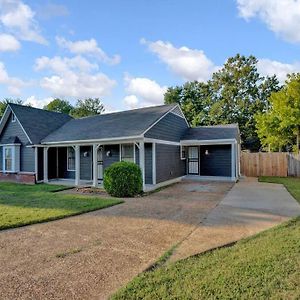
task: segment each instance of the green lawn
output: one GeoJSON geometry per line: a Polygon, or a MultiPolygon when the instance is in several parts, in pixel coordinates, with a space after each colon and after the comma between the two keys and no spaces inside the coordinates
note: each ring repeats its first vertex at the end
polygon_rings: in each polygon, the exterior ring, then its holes
{"type": "MultiPolygon", "coordinates": [[[[114,295],[111,299],[242,299],[300,299],[300,216],[281,225],[249,238],[240,241],[233,246],[216,250],[165,266],[160,267],[154,270],[140,274],[130,283],[114,295]]],[[[300,180],[292,178],[261,178],[260,181],[283,183],[300,202],[300,180]]]]}
{"type": "Polygon", "coordinates": [[[10,183],[0,183],[0,230],[10,228],[57,219],[103,208],[122,203],[123,201],[115,199],[105,199],[97,197],[69,194],[54,193],[56,191],[66,189],[66,186],[47,185],[43,184],[35,185],[30,185],[10,183]]]}
{"type": "Polygon", "coordinates": [[[278,183],[283,184],[294,198],[300,203],[300,178],[292,177],[259,177],[259,181],[261,182],[278,183]]]}

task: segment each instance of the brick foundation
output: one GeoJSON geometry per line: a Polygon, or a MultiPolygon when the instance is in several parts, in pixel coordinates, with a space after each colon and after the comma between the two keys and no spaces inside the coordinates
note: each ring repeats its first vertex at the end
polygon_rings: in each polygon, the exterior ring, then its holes
{"type": "Polygon", "coordinates": [[[0,172],[0,181],[17,182],[19,183],[34,184],[36,183],[35,178],[35,174],[33,173],[12,173],[4,173],[0,172]]]}

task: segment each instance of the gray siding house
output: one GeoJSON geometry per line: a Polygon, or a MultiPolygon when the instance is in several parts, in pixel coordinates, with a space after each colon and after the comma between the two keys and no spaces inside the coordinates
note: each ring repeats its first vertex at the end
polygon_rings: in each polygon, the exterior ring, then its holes
{"type": "Polygon", "coordinates": [[[121,160],[134,162],[140,166],[143,175],[144,191],[149,190],[181,180],[185,176],[201,177],[209,179],[216,179],[237,180],[239,173],[239,163],[240,141],[238,125],[207,126],[191,128],[185,118],[179,106],[175,104],[157,106],[89,117],[78,119],[74,119],[67,115],[15,104],[9,104],[0,122],[0,179],[24,182],[66,182],[76,185],[90,185],[97,186],[101,183],[105,169],[113,163],[121,160]]]}

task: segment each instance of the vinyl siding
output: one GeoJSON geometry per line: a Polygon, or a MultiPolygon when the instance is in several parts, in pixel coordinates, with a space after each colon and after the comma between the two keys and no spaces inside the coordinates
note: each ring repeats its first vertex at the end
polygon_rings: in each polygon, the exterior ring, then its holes
{"type": "Polygon", "coordinates": [[[181,117],[178,116],[171,113],[169,113],[163,118],[155,125],[148,131],[145,133],[145,137],[163,140],[179,142],[181,138],[185,133],[188,127],[185,120],[181,117]]]}
{"type": "MultiPolygon", "coordinates": [[[[27,172],[34,172],[35,170],[35,159],[34,150],[35,149],[26,147],[26,145],[30,144],[30,143],[26,135],[20,125],[18,121],[12,122],[12,115],[11,113],[0,137],[0,143],[4,143],[8,138],[17,136],[21,142],[20,153],[20,171],[27,172]]],[[[2,168],[2,161],[1,162],[1,170],[2,168]]],[[[2,160],[2,154],[0,158],[2,160]]]]}
{"type": "Polygon", "coordinates": [[[92,147],[90,146],[81,146],[80,149],[80,179],[83,180],[92,180],[92,147]],[[87,156],[84,156],[84,153],[87,153],[87,156]]]}
{"type": "Polygon", "coordinates": [[[208,146],[200,146],[200,176],[224,176],[231,177],[231,145],[210,145],[208,146]],[[208,155],[204,155],[206,150],[208,150],[208,155]]]}
{"type": "Polygon", "coordinates": [[[152,144],[150,143],[145,143],[145,183],[147,184],[151,184],[153,183],[152,168],[152,144]]]}
{"type": "Polygon", "coordinates": [[[165,181],[185,175],[185,161],[180,159],[180,146],[169,145],[161,144],[156,144],[156,179],[157,183],[165,181]]]}
{"type": "Polygon", "coordinates": [[[106,145],[104,146],[103,161],[103,166],[104,170],[108,167],[115,162],[121,161],[120,160],[119,145],[106,145]],[[109,156],[106,155],[108,151],[111,151],[111,156],[107,157],[109,156]]]}

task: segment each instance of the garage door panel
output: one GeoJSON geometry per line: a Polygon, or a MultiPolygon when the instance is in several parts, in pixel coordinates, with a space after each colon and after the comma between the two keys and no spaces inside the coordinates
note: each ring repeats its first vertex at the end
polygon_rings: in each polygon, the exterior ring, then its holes
{"type": "Polygon", "coordinates": [[[222,176],[231,177],[231,145],[211,145],[209,146],[200,146],[200,175],[205,176],[222,176]]]}

